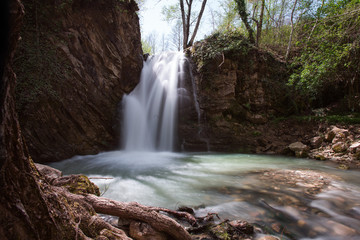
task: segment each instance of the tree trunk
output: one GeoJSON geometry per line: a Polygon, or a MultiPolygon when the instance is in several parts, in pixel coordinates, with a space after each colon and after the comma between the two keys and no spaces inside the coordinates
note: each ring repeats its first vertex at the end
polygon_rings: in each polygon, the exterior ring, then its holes
{"type": "Polygon", "coordinates": [[[291,31],[290,33],[288,45],[285,57],[285,61],[287,61],[290,53],[292,41],[294,29],[294,23],[293,19],[295,10],[296,8],[297,0],[295,0],[291,15],[291,31]]]}
{"type": "Polygon", "coordinates": [[[198,28],[200,24],[201,19],[206,5],[207,0],[203,0],[201,8],[199,15],[197,19],[196,25],[193,32],[192,36],[188,44],[190,46],[192,46],[198,30],[198,28]]]}
{"type": "Polygon", "coordinates": [[[260,12],[260,17],[259,21],[257,25],[257,31],[256,42],[256,46],[259,46],[261,40],[261,36],[262,30],[263,20],[265,4],[265,0],[262,0],[262,4],[260,12]]]}
{"type": "Polygon", "coordinates": [[[180,0],[180,6],[182,19],[183,33],[183,49],[185,49],[187,44],[187,29],[185,13],[184,5],[183,0],[180,0]]]}
{"type": "Polygon", "coordinates": [[[245,1],[246,0],[235,0],[237,7],[237,9],[241,19],[245,26],[248,32],[249,37],[249,41],[254,44],[255,44],[254,32],[248,20],[248,15],[246,6],[245,1]]]}

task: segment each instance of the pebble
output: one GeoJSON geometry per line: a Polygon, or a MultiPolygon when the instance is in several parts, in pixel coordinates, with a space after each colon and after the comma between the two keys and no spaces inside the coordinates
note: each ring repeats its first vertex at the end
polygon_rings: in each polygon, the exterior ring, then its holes
{"type": "Polygon", "coordinates": [[[300,227],[304,227],[306,224],[306,222],[305,221],[300,219],[300,220],[297,221],[297,225],[300,227]]]}

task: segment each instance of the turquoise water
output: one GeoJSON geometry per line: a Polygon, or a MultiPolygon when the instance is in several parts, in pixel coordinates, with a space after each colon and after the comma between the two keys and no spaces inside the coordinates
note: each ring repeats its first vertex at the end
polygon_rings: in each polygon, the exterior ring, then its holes
{"type": "Polygon", "coordinates": [[[217,212],[222,219],[241,219],[246,220],[257,225],[262,232],[276,235],[284,239],[360,239],[360,172],[350,170],[346,171],[337,169],[331,164],[312,160],[275,156],[235,154],[148,152],[133,152],[115,151],[86,156],[78,156],[50,165],[61,170],[66,174],[86,174],[99,186],[104,196],[120,201],[135,201],[145,205],[157,206],[175,209],[180,206],[189,206],[195,208],[197,215],[204,215],[208,212],[217,212]],[[264,179],[264,171],[287,170],[307,171],[311,170],[328,175],[334,176],[329,187],[325,191],[315,194],[310,194],[306,190],[306,186],[299,184],[284,184],[273,179],[264,179]]]}

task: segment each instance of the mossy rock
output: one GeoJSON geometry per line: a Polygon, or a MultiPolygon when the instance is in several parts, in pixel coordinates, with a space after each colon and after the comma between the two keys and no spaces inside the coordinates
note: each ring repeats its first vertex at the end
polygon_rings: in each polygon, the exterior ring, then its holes
{"type": "Polygon", "coordinates": [[[327,159],[324,155],[320,154],[318,154],[314,156],[315,159],[323,161],[327,160],[327,159]]]}
{"type": "Polygon", "coordinates": [[[63,177],[62,177],[55,180],[53,184],[56,186],[61,186],[67,188],[71,193],[78,194],[93,194],[97,196],[100,196],[100,192],[99,188],[95,184],[91,182],[87,176],[83,175],[71,175],[63,177]]]}
{"type": "Polygon", "coordinates": [[[336,153],[341,153],[346,151],[346,149],[347,149],[345,144],[341,142],[339,142],[337,143],[332,146],[332,150],[336,153]]]}
{"type": "Polygon", "coordinates": [[[226,221],[211,228],[210,232],[218,238],[216,239],[226,240],[241,239],[246,238],[250,236],[254,233],[254,227],[245,221],[240,221],[236,220],[234,221],[228,222],[226,221]]]}
{"type": "Polygon", "coordinates": [[[344,170],[348,170],[350,167],[348,165],[344,164],[341,164],[336,168],[344,170]]]}

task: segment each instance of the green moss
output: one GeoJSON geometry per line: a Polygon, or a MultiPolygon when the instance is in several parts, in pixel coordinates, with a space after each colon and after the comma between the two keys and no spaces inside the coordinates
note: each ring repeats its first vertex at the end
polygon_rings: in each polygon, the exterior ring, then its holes
{"type": "Polygon", "coordinates": [[[252,134],[254,136],[260,136],[263,134],[259,131],[253,131],[252,134]]]}
{"type": "Polygon", "coordinates": [[[218,225],[212,228],[211,230],[212,234],[213,234],[218,238],[216,239],[227,240],[231,240],[230,235],[228,232],[228,230],[226,224],[223,223],[223,224],[218,225]]]}
{"type": "Polygon", "coordinates": [[[200,70],[211,60],[215,58],[222,58],[223,54],[229,56],[235,57],[245,55],[249,52],[250,46],[248,42],[240,32],[234,31],[227,31],[229,32],[216,33],[210,36],[201,42],[195,44],[194,48],[191,52],[193,58],[198,66],[198,70],[200,70]]]}
{"type": "Polygon", "coordinates": [[[315,157],[315,159],[323,161],[327,160],[326,159],[326,157],[320,154],[317,154],[315,157]]]}
{"type": "Polygon", "coordinates": [[[71,192],[75,194],[84,194],[88,193],[100,196],[100,192],[98,187],[88,179],[88,177],[84,175],[73,175],[72,178],[63,186],[65,187],[71,192]]]}
{"type": "Polygon", "coordinates": [[[348,170],[349,168],[349,166],[345,164],[341,164],[336,168],[344,170],[348,170]]]}

